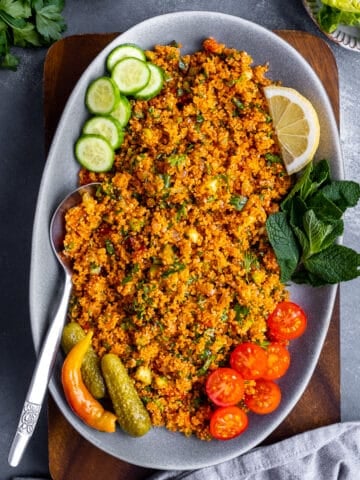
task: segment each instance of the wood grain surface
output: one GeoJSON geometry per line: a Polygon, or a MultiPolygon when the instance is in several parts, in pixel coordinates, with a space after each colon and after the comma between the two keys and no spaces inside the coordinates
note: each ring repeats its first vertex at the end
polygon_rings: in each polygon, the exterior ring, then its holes
{"type": "MultiPolygon", "coordinates": [[[[49,460],[49,467],[53,480],[96,480],[100,478],[108,480],[143,479],[148,477],[152,470],[128,464],[104,453],[81,437],[64,418],[50,397],[48,406],[49,460]]],[[[340,372],[339,349],[339,298],[337,297],[331,323],[317,367],[307,388],[300,400],[287,418],[268,438],[265,443],[272,443],[298,433],[340,421],[340,372]]],[[[49,49],[44,66],[44,97],[45,143],[48,150],[62,111],[68,97],[81,74],[96,55],[118,34],[91,34],[66,37],[56,43],[49,49]]],[[[337,122],[339,122],[339,103],[338,74],[335,60],[331,51],[325,42],[320,38],[311,34],[299,31],[282,30],[275,32],[297,49],[311,65],[323,83],[331,101],[337,122]]]]}

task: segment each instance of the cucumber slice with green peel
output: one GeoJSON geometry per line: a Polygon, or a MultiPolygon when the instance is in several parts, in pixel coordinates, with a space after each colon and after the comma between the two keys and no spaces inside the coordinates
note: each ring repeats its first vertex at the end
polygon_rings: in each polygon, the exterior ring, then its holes
{"type": "Polygon", "coordinates": [[[115,65],[112,71],[111,77],[114,81],[123,95],[131,95],[145,87],[150,79],[150,70],[146,62],[133,57],[126,57],[115,64],[115,65]]]}
{"type": "Polygon", "coordinates": [[[94,114],[107,114],[114,110],[119,102],[120,94],[116,84],[110,77],[104,77],[100,77],[91,82],[85,94],[85,103],[89,111],[94,114]]]}
{"type": "Polygon", "coordinates": [[[120,96],[120,100],[116,108],[110,113],[111,117],[115,118],[120,124],[123,128],[126,126],[131,116],[131,105],[129,101],[125,96],[121,95],[120,96]]]}
{"type": "Polygon", "coordinates": [[[129,44],[123,44],[116,47],[111,51],[107,57],[106,62],[107,71],[112,72],[113,68],[117,62],[124,58],[128,57],[132,57],[137,58],[143,61],[146,61],[146,57],[144,51],[139,47],[137,45],[128,43],[129,44]]]}
{"type": "Polygon", "coordinates": [[[161,90],[163,86],[164,82],[164,77],[163,70],[158,66],[148,62],[147,64],[150,71],[150,79],[146,86],[142,89],[134,94],[135,98],[144,100],[148,100],[156,96],[161,90]]]}
{"type": "Polygon", "coordinates": [[[103,136],[110,144],[113,149],[117,148],[122,144],[124,137],[124,133],[120,124],[116,119],[110,116],[102,116],[98,115],[92,117],[84,123],[83,132],[85,134],[95,134],[103,136]]]}
{"type": "Polygon", "coordinates": [[[96,134],[84,134],[79,138],[75,144],[75,156],[78,162],[86,169],[93,172],[105,172],[110,170],[113,165],[115,157],[114,150],[105,138],[96,134]]]}

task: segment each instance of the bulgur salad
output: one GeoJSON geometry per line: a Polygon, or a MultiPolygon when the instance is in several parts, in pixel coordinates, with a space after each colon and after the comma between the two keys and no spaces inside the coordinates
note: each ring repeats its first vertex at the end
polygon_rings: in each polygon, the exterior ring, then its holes
{"type": "MultiPolygon", "coordinates": [[[[205,440],[222,437],[211,422],[224,409],[238,408],[245,414],[250,408],[257,386],[272,384],[279,375],[270,372],[269,359],[280,360],[276,348],[285,349],[290,337],[281,336],[276,320],[279,305],[292,309],[287,288],[280,280],[279,266],[267,235],[265,225],[268,217],[279,210],[279,205],[293,184],[284,167],[263,89],[272,83],[266,76],[267,65],[253,65],[251,55],[225,46],[208,37],[199,52],[182,56],[180,44],[158,45],[146,52],[146,59],[163,71],[164,81],[161,92],[147,100],[130,98],[132,114],[125,128],[121,146],[116,149],[112,168],[105,172],[93,172],[82,167],[79,174],[80,184],[99,182],[96,195],[84,194],[82,203],[67,212],[64,253],[73,263],[73,291],[68,316],[70,322],[76,323],[86,332],[92,330],[92,347],[99,359],[109,354],[120,357],[154,426],[160,426],[205,440]],[[240,373],[242,390],[234,402],[218,399],[214,393],[215,373],[234,374],[232,370],[240,373]],[[241,345],[264,352],[263,367],[256,373],[254,367],[247,376],[241,362],[251,369],[245,353],[238,350],[241,345]],[[271,327],[268,318],[272,316],[275,326],[271,327]]],[[[242,429],[246,428],[248,421],[243,419],[242,429]]]]}

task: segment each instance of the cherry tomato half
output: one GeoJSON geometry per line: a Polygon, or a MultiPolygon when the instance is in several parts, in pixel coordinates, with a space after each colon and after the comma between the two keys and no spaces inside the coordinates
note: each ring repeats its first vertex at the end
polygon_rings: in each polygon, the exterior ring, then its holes
{"type": "Polygon", "coordinates": [[[208,377],[206,383],[206,391],[208,396],[213,403],[219,406],[228,406],[237,404],[244,396],[244,381],[240,374],[235,369],[223,367],[215,369],[208,377]]]}
{"type": "Polygon", "coordinates": [[[228,406],[226,407],[218,407],[213,413],[210,419],[210,432],[213,437],[219,440],[229,440],[238,436],[248,427],[248,418],[245,412],[237,406],[228,406]]]}
{"type": "Polygon", "coordinates": [[[255,392],[250,395],[245,395],[245,403],[249,409],[253,412],[261,415],[268,414],[272,412],[279,406],[281,399],[281,392],[280,388],[276,383],[271,380],[261,379],[256,381],[255,392]]]}
{"type": "Polygon", "coordinates": [[[285,301],[279,303],[274,310],[269,316],[267,320],[267,323],[271,337],[278,340],[292,340],[302,335],[306,329],[307,323],[307,318],[305,312],[296,303],[285,301]]]}
{"type": "Polygon", "coordinates": [[[258,345],[250,342],[244,342],[236,347],[232,352],[230,356],[230,364],[232,368],[239,372],[244,379],[254,379],[261,378],[267,367],[267,357],[264,349],[258,345]]]}
{"type": "Polygon", "coordinates": [[[264,374],[262,378],[270,380],[278,379],[284,375],[288,369],[290,364],[290,354],[287,348],[282,344],[275,342],[271,342],[268,346],[266,350],[267,360],[267,367],[264,374]]]}

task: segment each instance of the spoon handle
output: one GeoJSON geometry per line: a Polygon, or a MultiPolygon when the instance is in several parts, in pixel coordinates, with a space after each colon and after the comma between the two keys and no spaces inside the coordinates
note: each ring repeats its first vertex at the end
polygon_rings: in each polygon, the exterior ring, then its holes
{"type": "Polygon", "coordinates": [[[8,458],[9,465],[15,467],[20,463],[23,454],[36,426],[52,372],[53,367],[59,346],[63,327],[65,322],[72,287],[71,276],[66,273],[64,288],[61,301],[55,316],[48,330],[38,358],[22,411],[20,417],[16,433],[11,446],[8,458]]]}

